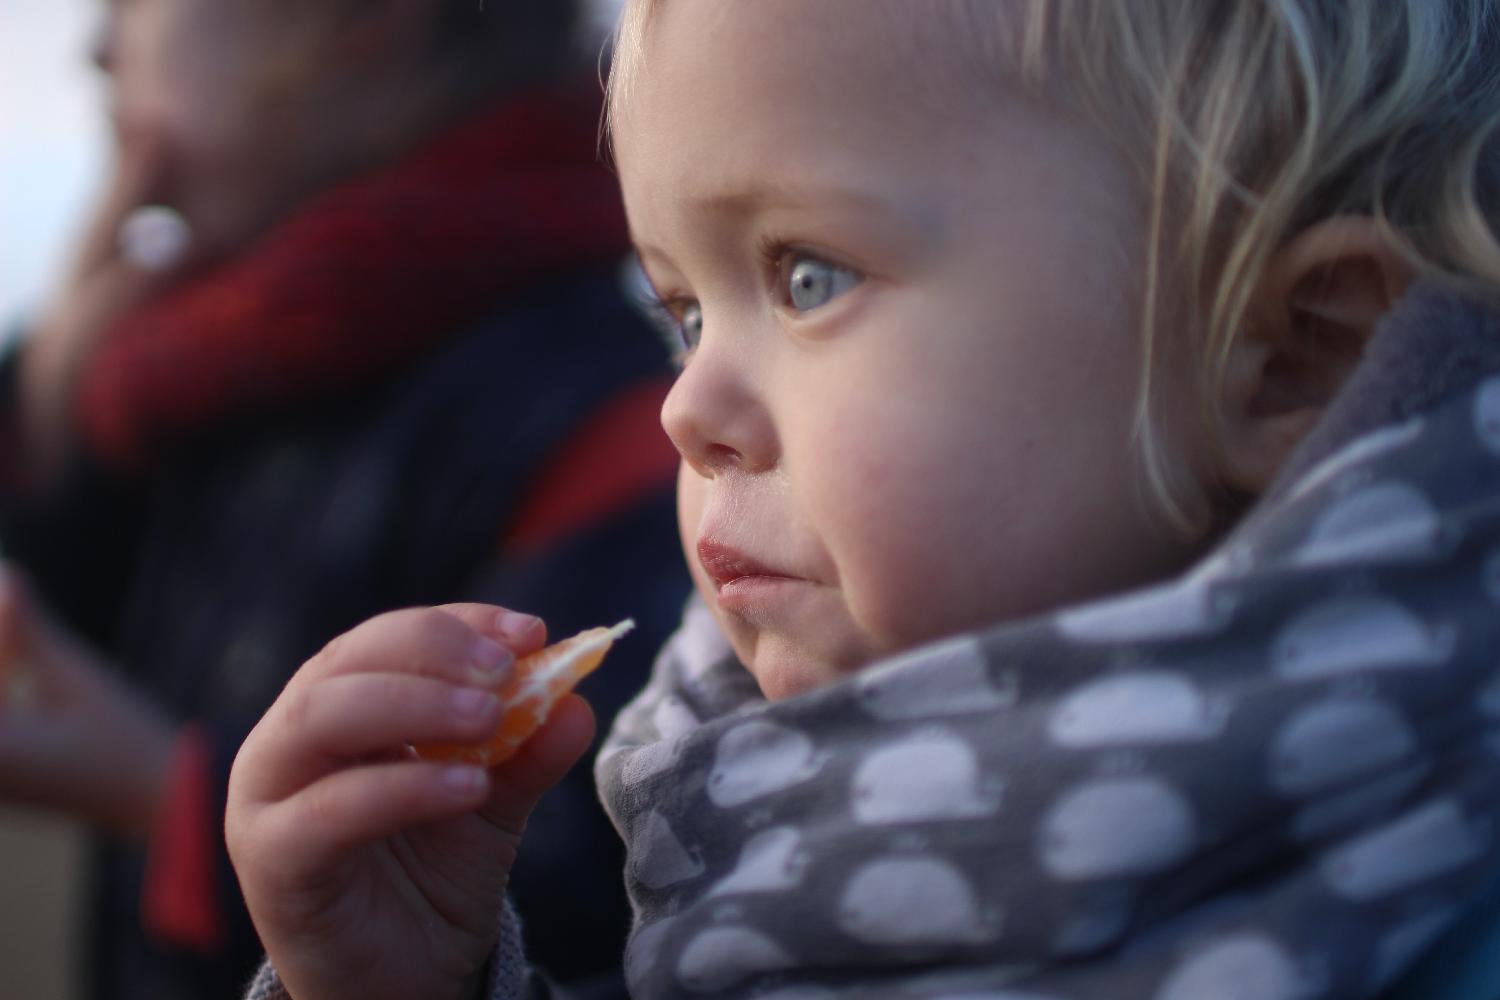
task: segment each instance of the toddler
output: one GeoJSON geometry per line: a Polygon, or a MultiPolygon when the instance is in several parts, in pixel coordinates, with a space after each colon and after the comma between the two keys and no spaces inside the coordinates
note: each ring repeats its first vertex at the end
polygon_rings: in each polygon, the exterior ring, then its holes
{"type": "MultiPolygon", "coordinates": [[[[1430,950],[1460,947],[1479,882],[1500,869],[1500,682],[1492,658],[1500,574],[1500,379],[1497,129],[1500,124],[1500,9],[1492,2],[972,0],[630,0],[613,53],[609,128],[635,244],[683,363],[662,420],[681,457],[678,522],[699,598],[596,761],[601,789],[630,853],[626,877],[637,912],[625,973],[635,996],[1134,998],[1291,998],[1388,994],[1430,950]]],[[[474,605],[402,612],[365,623],[306,665],[240,752],[228,811],[230,847],[272,963],[293,997],[517,996],[543,982],[521,959],[515,919],[498,904],[530,807],[589,742],[588,712],[569,700],[518,758],[489,773],[417,762],[392,747],[482,737],[502,707],[476,684],[543,641],[538,623],[474,605]]],[[[1460,962],[1419,996],[1459,988],[1460,962]]]]}

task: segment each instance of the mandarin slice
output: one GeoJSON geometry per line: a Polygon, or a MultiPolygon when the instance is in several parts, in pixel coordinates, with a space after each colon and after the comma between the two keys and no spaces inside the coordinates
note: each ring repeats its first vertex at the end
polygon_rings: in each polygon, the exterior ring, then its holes
{"type": "Polygon", "coordinates": [[[491,739],[479,744],[455,744],[425,743],[413,746],[422,759],[476,764],[487,767],[500,763],[512,756],[545,722],[554,705],[600,664],[615,641],[634,628],[634,621],[628,619],[614,626],[589,629],[517,660],[511,681],[496,690],[505,705],[499,726],[491,739]]]}

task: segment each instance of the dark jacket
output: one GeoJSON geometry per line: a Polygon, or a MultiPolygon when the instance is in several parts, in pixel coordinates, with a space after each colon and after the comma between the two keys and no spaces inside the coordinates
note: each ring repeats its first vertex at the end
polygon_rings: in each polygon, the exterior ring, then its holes
{"type": "MultiPolygon", "coordinates": [[[[240,742],[297,667],[335,635],[388,608],[468,599],[491,601],[542,615],[555,636],[633,616],[640,628],[582,688],[604,724],[644,680],[651,656],[674,624],[689,585],[676,540],[670,477],[659,476],[603,509],[527,544],[507,542],[509,531],[550,462],[622,394],[652,392],[664,379],[664,352],[622,295],[614,267],[533,290],[445,341],[394,379],[238,422],[188,441],[141,479],[114,477],[97,468],[81,468],[65,490],[41,503],[0,496],[0,533],[8,558],[26,569],[47,602],[181,720],[204,724],[215,746],[219,816],[229,766],[240,742]]],[[[563,979],[609,971],[618,964],[627,913],[620,882],[621,848],[599,809],[587,768],[580,768],[538,811],[512,883],[535,957],[563,979]]],[[[261,954],[220,842],[219,893],[230,933],[227,951],[210,957],[158,946],[139,927],[142,852],[104,843],[95,855],[87,953],[93,996],[164,1000],[236,995],[261,954]]],[[[659,454],[664,440],[640,444],[659,454]]]]}

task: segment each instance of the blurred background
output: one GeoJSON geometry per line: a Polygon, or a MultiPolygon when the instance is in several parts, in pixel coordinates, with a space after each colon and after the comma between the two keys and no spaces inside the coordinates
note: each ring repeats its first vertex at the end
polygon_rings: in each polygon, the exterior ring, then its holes
{"type": "Polygon", "coordinates": [[[7,0],[0,8],[0,320],[9,328],[20,310],[34,303],[59,270],[76,219],[99,182],[107,151],[97,75],[84,56],[98,6],[85,0],[7,0]]]}
{"type": "MultiPolygon", "coordinates": [[[[88,47],[105,5],[101,0],[4,0],[0,5],[0,348],[44,301],[59,281],[81,228],[107,175],[109,151],[100,74],[88,61],[88,47]]],[[[84,991],[83,952],[76,939],[84,905],[82,882],[88,836],[82,827],[49,814],[0,803],[0,1000],[77,1000],[84,991]]],[[[615,0],[590,0],[589,19],[598,27],[613,21],[615,0]]]]}
{"type": "MultiPolygon", "coordinates": [[[[84,56],[99,6],[86,0],[6,0],[0,7],[0,337],[12,337],[18,317],[35,306],[59,273],[78,221],[104,170],[107,151],[98,77],[84,56]]],[[[71,931],[77,914],[84,839],[82,829],[51,816],[0,804],[0,997],[17,1000],[70,1000],[79,994],[71,931]]]]}

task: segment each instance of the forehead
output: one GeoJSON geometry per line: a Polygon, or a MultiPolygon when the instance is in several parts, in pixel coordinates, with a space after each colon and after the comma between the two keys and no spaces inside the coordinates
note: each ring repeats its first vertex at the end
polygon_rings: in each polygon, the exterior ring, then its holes
{"type": "Polygon", "coordinates": [[[678,194],[711,194],[707,187],[741,188],[765,185],[767,161],[774,161],[788,181],[804,177],[814,159],[826,170],[829,158],[861,162],[875,143],[889,152],[917,152],[941,135],[950,147],[954,125],[969,123],[986,96],[974,80],[962,85],[942,59],[916,59],[920,44],[900,28],[909,18],[890,15],[886,4],[860,0],[758,0],[754,3],[706,3],[696,0],[651,4],[651,13],[625,61],[630,65],[616,91],[612,118],[615,149],[626,182],[649,159],[653,176],[671,175],[678,194]]]}

